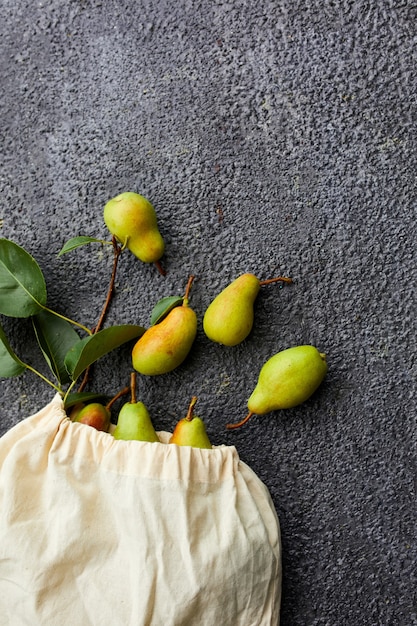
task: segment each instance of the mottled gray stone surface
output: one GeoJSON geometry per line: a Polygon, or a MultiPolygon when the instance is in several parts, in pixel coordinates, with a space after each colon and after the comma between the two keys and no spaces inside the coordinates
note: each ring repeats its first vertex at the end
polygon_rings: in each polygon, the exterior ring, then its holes
{"type": "MultiPolygon", "coordinates": [[[[165,278],[127,253],[121,258],[115,299],[106,323],[148,323],[153,304],[162,296],[182,293],[190,273],[197,275],[190,300],[199,317],[199,333],[191,355],[176,372],[156,379],[140,378],[140,396],[147,403],[158,429],[171,429],[195,394],[213,443],[235,444],[240,454],[268,486],[280,518],[283,549],[282,626],[411,626],[417,623],[416,440],[416,118],[416,8],[409,2],[268,1],[264,2],[83,0],[38,2],[1,0],[1,104],[0,234],[26,247],[45,271],[50,307],[93,326],[101,308],[111,269],[110,249],[91,246],[57,259],[62,244],[76,234],[108,237],[102,218],[103,203],[124,189],[141,192],[154,203],[166,243],[165,278]],[[239,431],[225,432],[225,422],[241,419],[262,363],[273,353],[299,343],[312,343],[328,354],[329,374],[322,387],[303,407],[256,418],[239,431]],[[266,278],[282,273],[294,277],[293,287],[265,287],[257,300],[255,329],[243,344],[230,350],[210,343],[202,333],[201,316],[215,293],[245,270],[266,278]]],[[[44,405],[54,393],[33,374],[0,381],[0,428],[2,433],[44,405]]],[[[95,367],[93,387],[112,394],[126,384],[130,371],[129,348],[123,348],[95,367]]],[[[30,363],[43,368],[28,321],[0,319],[17,353],[30,363]]]]}

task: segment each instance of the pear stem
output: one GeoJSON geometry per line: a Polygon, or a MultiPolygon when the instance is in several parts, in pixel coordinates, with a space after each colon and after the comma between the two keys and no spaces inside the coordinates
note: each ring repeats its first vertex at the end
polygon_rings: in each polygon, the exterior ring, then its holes
{"type": "Polygon", "coordinates": [[[187,414],[185,418],[188,421],[192,421],[193,417],[194,407],[197,401],[197,397],[195,395],[192,399],[188,408],[188,410],[187,414]]]}
{"type": "Polygon", "coordinates": [[[121,390],[110,400],[106,406],[107,409],[110,410],[114,403],[121,397],[129,393],[130,389],[129,387],[126,387],[121,390]]]}
{"type": "Polygon", "coordinates": [[[166,271],[163,267],[159,260],[158,260],[154,262],[154,264],[156,267],[158,271],[162,276],[166,276],[167,272],[166,271]]]}
{"type": "Polygon", "coordinates": [[[136,372],[131,372],[130,381],[130,386],[131,398],[130,403],[134,404],[137,402],[136,393],[136,372]]]}
{"type": "Polygon", "coordinates": [[[289,277],[278,276],[278,277],[273,278],[260,281],[259,282],[260,286],[262,286],[281,281],[290,284],[294,281],[289,277]]]}
{"type": "Polygon", "coordinates": [[[254,414],[253,412],[249,412],[244,419],[243,418],[240,422],[234,423],[230,423],[226,425],[226,429],[230,430],[239,428],[240,427],[244,425],[254,414]]]}
{"type": "Polygon", "coordinates": [[[195,278],[195,276],[194,275],[190,275],[188,280],[184,296],[183,295],[183,299],[185,306],[188,302],[189,296],[192,284],[195,278]]]}
{"type": "MultiPolygon", "coordinates": [[[[119,258],[124,248],[118,245],[116,238],[113,235],[112,239],[113,251],[113,266],[109,285],[105,301],[98,321],[95,327],[92,329],[91,334],[95,334],[101,330],[114,293],[114,288],[118,264],[119,258]]],[[[89,381],[90,371],[90,367],[88,367],[85,372],[81,383],[78,390],[79,392],[83,391],[89,381]]]]}

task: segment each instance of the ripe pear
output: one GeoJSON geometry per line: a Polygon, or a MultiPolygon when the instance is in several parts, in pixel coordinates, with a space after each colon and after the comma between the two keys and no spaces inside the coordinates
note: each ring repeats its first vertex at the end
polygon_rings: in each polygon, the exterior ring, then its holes
{"type": "Polygon", "coordinates": [[[193,309],[188,306],[188,295],[193,277],[191,275],[182,305],[174,307],[161,322],[149,327],[136,343],[132,351],[132,360],[133,368],[138,372],[145,375],[158,375],[168,373],[180,365],[188,355],[197,333],[197,316],[193,309]]]}
{"type": "Polygon", "coordinates": [[[175,444],[179,446],[188,446],[206,449],[211,449],[212,445],[208,437],[203,420],[199,417],[194,415],[193,411],[197,398],[193,396],[188,411],[187,416],[179,421],[175,427],[174,431],[169,441],[170,444],[175,444]]]}
{"type": "Polygon", "coordinates": [[[147,263],[157,263],[164,253],[164,241],[158,229],[156,212],[152,204],[143,196],[134,192],[124,192],[107,202],[104,208],[104,220],[110,232],[138,258],[147,263]]]}
{"type": "Polygon", "coordinates": [[[207,309],[203,319],[203,329],[208,338],[215,342],[228,346],[234,346],[242,342],[249,334],[253,326],[254,318],[254,304],[261,286],[277,281],[292,282],[289,278],[282,277],[261,281],[253,273],[245,273],[238,277],[216,296],[207,309]]]}
{"type": "Polygon", "coordinates": [[[84,402],[78,402],[70,408],[71,409],[67,411],[68,418],[72,421],[76,421],[77,418],[81,410],[86,406],[84,402]]]}
{"type": "Polygon", "coordinates": [[[140,402],[128,402],[123,405],[119,413],[117,424],[113,434],[114,438],[120,440],[134,440],[152,442],[158,442],[159,439],[155,431],[148,411],[145,405],[140,402]]]}
{"type": "Polygon", "coordinates": [[[284,350],[271,357],[261,368],[256,386],[249,399],[247,404],[249,411],[248,415],[240,422],[236,424],[228,424],[227,428],[231,429],[239,427],[248,421],[253,414],[265,414],[272,411],[294,407],[306,401],[316,390],[324,379],[327,372],[326,355],[318,351],[316,347],[309,345],[301,345],[284,350]]]}
{"type": "Polygon", "coordinates": [[[111,413],[107,407],[99,403],[91,403],[88,404],[80,410],[73,421],[76,422],[88,425],[98,430],[107,432],[110,424],[111,413]]]}

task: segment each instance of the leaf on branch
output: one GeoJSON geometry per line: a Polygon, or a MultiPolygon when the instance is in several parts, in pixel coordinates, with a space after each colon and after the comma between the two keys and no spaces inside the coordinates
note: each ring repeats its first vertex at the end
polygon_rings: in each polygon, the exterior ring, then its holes
{"type": "Polygon", "coordinates": [[[81,340],[70,349],[65,358],[65,366],[73,382],[93,363],[103,356],[131,340],[139,337],[146,331],[143,327],[132,325],[120,325],[107,328],[81,340]]]}
{"type": "Polygon", "coordinates": [[[152,311],[151,316],[151,325],[155,325],[162,321],[168,314],[172,310],[178,306],[181,306],[183,303],[183,297],[177,296],[170,296],[162,299],[155,305],[152,311]]]}
{"type": "Polygon", "coordinates": [[[73,238],[72,238],[66,242],[58,254],[60,256],[73,250],[81,246],[91,243],[99,243],[103,244],[110,243],[99,239],[87,236],[78,236],[73,238]]]}
{"type": "Polygon", "coordinates": [[[37,341],[45,359],[50,369],[60,384],[64,384],[70,382],[70,377],[66,369],[64,362],[67,352],[80,340],[79,336],[69,322],[47,311],[42,311],[32,318],[34,328],[37,341]]]}
{"type": "Polygon", "coordinates": [[[0,239],[0,313],[10,317],[25,318],[38,313],[46,304],[47,297],[45,280],[41,270],[34,258],[21,247],[8,239],[0,239]]]}
{"type": "Polygon", "coordinates": [[[67,397],[65,401],[65,409],[68,409],[81,402],[88,403],[94,400],[102,399],[106,397],[106,394],[101,393],[101,394],[94,392],[77,392],[75,393],[70,393],[67,397]]]}
{"type": "Polygon", "coordinates": [[[26,368],[25,364],[21,361],[13,351],[10,345],[2,327],[0,325],[0,377],[8,378],[17,376],[24,372],[26,368]]]}

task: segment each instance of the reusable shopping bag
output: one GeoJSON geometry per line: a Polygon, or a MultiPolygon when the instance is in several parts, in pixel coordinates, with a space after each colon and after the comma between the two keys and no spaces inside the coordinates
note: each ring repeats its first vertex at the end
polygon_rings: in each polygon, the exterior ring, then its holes
{"type": "MultiPolygon", "coordinates": [[[[278,626],[281,592],[281,563],[279,523],[268,489],[249,467],[240,460],[235,446],[217,446],[210,450],[157,443],[115,440],[112,435],[68,420],[59,394],[42,410],[18,423],[0,439],[0,626],[278,626]]],[[[167,443],[170,433],[159,433],[161,439],[167,443]]]]}

